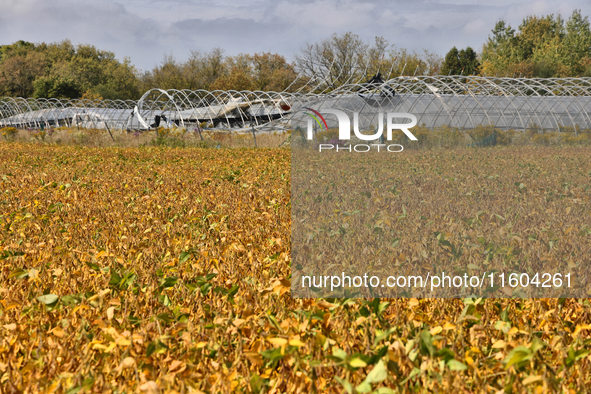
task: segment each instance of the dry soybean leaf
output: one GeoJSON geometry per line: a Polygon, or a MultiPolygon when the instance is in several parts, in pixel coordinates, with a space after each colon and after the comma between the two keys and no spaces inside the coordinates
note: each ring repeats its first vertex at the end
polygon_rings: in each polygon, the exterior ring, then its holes
{"type": "Polygon", "coordinates": [[[263,365],[263,361],[262,357],[259,353],[255,352],[245,352],[244,354],[249,361],[253,364],[259,367],[263,365]]]}
{"type": "Polygon", "coordinates": [[[430,331],[431,336],[432,335],[436,335],[443,331],[443,328],[440,326],[435,326],[437,327],[433,327],[430,331]]]}
{"type": "Polygon", "coordinates": [[[16,330],[17,326],[15,323],[11,323],[9,324],[3,325],[4,328],[9,331],[13,331],[16,330]]]}
{"type": "Polygon", "coordinates": [[[233,321],[233,325],[237,327],[240,327],[246,320],[238,318],[233,321]]]}
{"type": "Polygon", "coordinates": [[[115,342],[118,346],[125,347],[130,345],[131,343],[132,342],[128,339],[126,339],[124,338],[120,337],[116,339],[115,342]]]}
{"type": "Polygon", "coordinates": [[[60,338],[64,337],[65,333],[65,331],[60,327],[55,327],[52,331],[51,329],[51,333],[57,337],[60,338]]]}
{"type": "Polygon", "coordinates": [[[507,335],[513,335],[519,332],[519,330],[515,327],[511,328],[507,333],[507,335]]]}
{"type": "Polygon", "coordinates": [[[4,309],[4,311],[7,311],[18,307],[22,305],[19,303],[8,303],[4,309]]]}
{"type": "Polygon", "coordinates": [[[288,342],[288,340],[284,338],[268,338],[267,341],[268,341],[274,345],[276,347],[281,347],[285,346],[288,342]]]}
{"type": "Polygon", "coordinates": [[[107,310],[107,316],[108,320],[112,320],[112,319],[114,316],[115,307],[109,307],[107,310]]]}
{"type": "Polygon", "coordinates": [[[174,372],[178,373],[184,371],[186,368],[186,364],[180,361],[176,360],[175,360],[173,361],[172,361],[169,368],[169,372],[174,372]]]}
{"type": "Polygon", "coordinates": [[[273,284],[273,292],[279,295],[282,295],[287,292],[291,290],[291,282],[284,278],[282,278],[278,280],[273,284]]]}
{"type": "Polygon", "coordinates": [[[134,358],[130,357],[127,357],[122,361],[121,366],[123,368],[132,368],[136,366],[136,362],[134,358]]]}
{"type": "Polygon", "coordinates": [[[500,349],[505,347],[506,346],[506,342],[502,339],[497,341],[492,345],[492,348],[500,349]]]}
{"type": "Polygon", "coordinates": [[[30,279],[34,279],[38,278],[39,271],[38,270],[33,268],[33,269],[28,270],[28,275],[30,279]]]}
{"type": "Polygon", "coordinates": [[[577,325],[574,332],[573,333],[573,337],[577,337],[581,330],[590,330],[591,328],[591,324],[586,324],[584,325],[577,325]]]}
{"type": "Polygon", "coordinates": [[[529,384],[537,382],[542,380],[542,376],[529,376],[522,381],[522,382],[524,386],[529,384]]]}
{"type": "Polygon", "coordinates": [[[298,339],[294,339],[296,338],[289,340],[289,342],[288,342],[290,346],[298,347],[302,347],[306,346],[305,343],[304,343],[298,339]]]}
{"type": "Polygon", "coordinates": [[[331,308],[335,307],[338,305],[330,303],[324,300],[322,300],[317,303],[317,304],[321,309],[328,310],[331,308]]]}
{"type": "Polygon", "coordinates": [[[156,394],[158,391],[158,385],[156,382],[152,381],[148,381],[140,386],[139,387],[140,390],[147,393],[148,394],[156,394]]]}
{"type": "Polygon", "coordinates": [[[88,302],[93,301],[98,298],[101,298],[110,293],[112,291],[109,289],[105,289],[87,299],[88,302]]]}

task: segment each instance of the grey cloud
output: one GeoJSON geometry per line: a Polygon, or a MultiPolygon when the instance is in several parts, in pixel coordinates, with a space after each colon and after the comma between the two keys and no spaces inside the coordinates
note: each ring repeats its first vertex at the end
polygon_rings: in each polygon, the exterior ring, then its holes
{"type": "Polygon", "coordinates": [[[0,3],[0,44],[7,44],[22,39],[34,42],[59,41],[68,38],[74,43],[86,43],[115,52],[119,58],[130,57],[133,63],[146,71],[161,62],[164,54],[170,54],[183,61],[192,50],[208,51],[215,47],[224,48],[227,54],[266,52],[277,52],[291,60],[307,42],[318,42],[334,33],[341,34],[350,30],[370,42],[376,36],[384,36],[391,44],[412,50],[428,49],[443,55],[453,46],[464,47],[469,45],[479,51],[497,20],[504,18],[516,28],[526,15],[537,14],[560,13],[567,19],[573,9],[581,9],[584,15],[591,15],[591,3],[581,0],[497,0],[484,3],[476,0],[423,0],[419,1],[325,0],[293,1],[281,0],[253,0],[215,2],[200,0],[128,0],[124,2],[113,0],[90,0],[83,2],[68,0],[5,0],[0,3]]]}

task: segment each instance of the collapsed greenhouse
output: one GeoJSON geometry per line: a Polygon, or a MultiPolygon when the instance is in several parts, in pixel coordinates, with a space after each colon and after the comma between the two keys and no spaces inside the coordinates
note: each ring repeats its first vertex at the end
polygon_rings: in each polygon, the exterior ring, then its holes
{"type": "MultiPolygon", "coordinates": [[[[446,125],[462,129],[474,128],[480,125],[493,125],[500,129],[526,129],[534,125],[542,130],[591,129],[591,78],[506,78],[467,76],[402,76],[384,81],[374,77],[370,83],[350,84],[330,91],[314,89],[294,92],[171,90],[153,89],[145,93],[139,101],[33,99],[7,98],[0,100],[0,127],[35,128],[67,126],[125,131],[136,130],[147,130],[159,127],[172,128],[200,128],[241,132],[254,130],[261,131],[282,131],[293,129],[307,121],[305,110],[339,109],[343,111],[358,113],[360,129],[374,128],[378,114],[387,112],[408,113],[415,115],[419,125],[430,128],[446,125]]],[[[330,127],[334,127],[336,119],[327,116],[330,127]]]]}

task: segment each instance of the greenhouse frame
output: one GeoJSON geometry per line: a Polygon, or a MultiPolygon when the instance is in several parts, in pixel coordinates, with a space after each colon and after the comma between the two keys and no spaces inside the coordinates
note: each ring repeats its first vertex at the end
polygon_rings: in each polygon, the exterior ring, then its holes
{"type": "MultiPolygon", "coordinates": [[[[370,129],[375,126],[377,115],[385,112],[408,113],[415,115],[419,125],[429,128],[439,127],[445,125],[461,129],[468,129],[483,125],[492,125],[496,128],[522,130],[534,127],[544,130],[557,131],[591,129],[591,78],[505,78],[470,76],[400,76],[378,84],[359,83],[346,85],[330,91],[313,88],[291,92],[176,90],[153,89],[145,93],[139,101],[103,100],[77,100],[5,98],[0,100],[0,127],[30,128],[34,129],[61,126],[116,130],[120,131],[147,130],[159,127],[199,128],[240,132],[261,131],[284,131],[293,129],[307,120],[304,116],[306,109],[322,110],[328,108],[359,113],[360,129],[370,129]]],[[[331,128],[336,124],[328,115],[331,128]]]]}

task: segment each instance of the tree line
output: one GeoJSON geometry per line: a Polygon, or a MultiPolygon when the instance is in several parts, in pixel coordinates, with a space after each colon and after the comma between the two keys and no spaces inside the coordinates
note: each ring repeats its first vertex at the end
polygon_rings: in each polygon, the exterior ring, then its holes
{"type": "Polygon", "coordinates": [[[69,41],[35,44],[23,41],[0,47],[0,96],[46,98],[122,99],[138,99],[142,93],[152,88],[171,89],[239,90],[268,91],[332,90],[344,84],[360,82],[381,71],[384,76],[438,74],[442,59],[437,55],[428,51],[412,52],[389,45],[385,38],[377,37],[372,45],[363,42],[357,35],[350,32],[340,36],[336,34],[318,43],[309,45],[290,63],[281,55],[272,53],[240,54],[233,56],[226,56],[221,48],[215,48],[209,52],[191,51],[187,61],[178,61],[172,56],[165,56],[162,62],[151,70],[143,73],[134,67],[127,58],[121,62],[116,59],[114,53],[84,44],[75,46],[69,41]]]}
{"type": "Polygon", "coordinates": [[[525,17],[516,30],[503,20],[497,22],[478,56],[471,47],[459,51],[455,47],[446,54],[442,68],[442,74],[463,75],[469,74],[504,77],[538,77],[542,78],[559,77],[591,77],[591,31],[588,16],[583,16],[580,10],[575,10],[566,21],[560,15],[536,16],[525,17]]]}
{"type": "Polygon", "coordinates": [[[21,41],[8,45],[0,45],[0,96],[46,98],[121,99],[121,100],[138,99],[142,93],[152,88],[172,89],[241,90],[272,90],[281,91],[289,87],[297,76],[294,65],[287,62],[282,55],[267,53],[249,55],[225,56],[222,49],[216,48],[207,53],[192,51],[188,59],[182,63],[170,56],[165,56],[161,64],[150,71],[142,73],[132,65],[128,58],[121,61],[116,59],[114,53],[98,49],[91,45],[82,44],[75,46],[68,39],[59,43],[37,44],[21,41]]]}
{"type": "Polygon", "coordinates": [[[531,77],[568,77],[591,76],[591,31],[588,17],[576,9],[566,21],[559,15],[527,16],[516,30],[502,20],[497,22],[479,54],[471,46],[464,49],[452,48],[444,58],[430,51],[412,51],[392,45],[383,37],[377,37],[369,44],[352,32],[332,36],[315,43],[307,43],[290,64],[282,55],[270,53],[246,54],[226,56],[220,47],[207,52],[192,51],[186,61],[179,61],[171,56],[165,56],[161,64],[146,72],[141,72],[126,58],[120,62],[113,53],[86,44],[74,45],[69,41],[36,44],[24,41],[0,46],[0,96],[45,98],[138,99],[142,93],[152,88],[177,89],[288,91],[304,90],[331,91],[344,85],[367,81],[372,76],[380,73],[383,79],[404,75],[473,75],[531,77]]]}
{"type": "Polygon", "coordinates": [[[91,45],[83,45],[74,46],[70,41],[66,40],[58,43],[37,44],[21,41],[8,45],[0,46],[0,95],[16,97],[57,98],[90,98],[129,99],[137,98],[140,92],[138,82],[137,71],[127,58],[122,62],[117,60],[112,52],[100,50],[91,45]]]}

